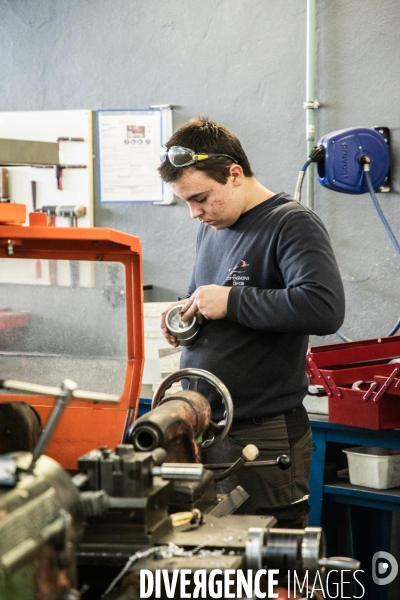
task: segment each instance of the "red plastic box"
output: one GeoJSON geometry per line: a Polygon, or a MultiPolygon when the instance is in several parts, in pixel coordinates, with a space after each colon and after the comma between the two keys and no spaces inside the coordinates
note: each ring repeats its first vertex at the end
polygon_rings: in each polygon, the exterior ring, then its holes
{"type": "Polygon", "coordinates": [[[307,371],[312,385],[322,385],[329,398],[329,422],[377,430],[396,428],[400,428],[400,336],[393,336],[310,348],[306,357],[307,371]]]}

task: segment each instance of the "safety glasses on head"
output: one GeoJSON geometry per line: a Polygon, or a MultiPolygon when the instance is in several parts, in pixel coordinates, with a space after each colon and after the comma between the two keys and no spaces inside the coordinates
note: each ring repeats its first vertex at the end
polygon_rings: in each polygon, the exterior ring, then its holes
{"type": "Polygon", "coordinates": [[[238,165],[238,160],[227,154],[211,153],[197,153],[191,149],[179,146],[172,146],[168,148],[163,146],[160,151],[160,158],[161,162],[165,161],[167,157],[173,166],[178,168],[191,165],[197,162],[217,157],[224,157],[228,158],[238,165]]]}

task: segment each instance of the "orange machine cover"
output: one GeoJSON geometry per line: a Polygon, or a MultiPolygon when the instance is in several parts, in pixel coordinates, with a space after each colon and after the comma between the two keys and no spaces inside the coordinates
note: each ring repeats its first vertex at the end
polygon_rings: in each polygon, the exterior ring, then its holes
{"type": "MultiPolygon", "coordinates": [[[[46,227],[46,214],[31,214],[30,226],[12,225],[0,225],[0,258],[18,258],[97,261],[114,261],[123,263],[125,271],[127,340],[127,360],[124,387],[119,403],[94,403],[74,398],[66,409],[47,449],[46,453],[60,463],[66,469],[77,469],[77,458],[91,450],[105,445],[112,448],[121,441],[127,418],[132,421],[137,413],[144,357],[142,272],[141,243],[137,237],[106,228],[68,228],[46,227]],[[8,255],[10,243],[13,248],[13,256],[8,255]]],[[[45,424],[55,402],[55,398],[35,395],[22,395],[13,393],[0,395],[0,401],[24,401],[34,406],[45,424]]],[[[7,373],[0,373],[0,378],[7,379],[7,373]]]]}

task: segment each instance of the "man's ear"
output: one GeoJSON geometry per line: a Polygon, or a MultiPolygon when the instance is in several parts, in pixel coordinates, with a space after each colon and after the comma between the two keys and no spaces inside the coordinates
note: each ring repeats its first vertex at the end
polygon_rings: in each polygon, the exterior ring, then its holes
{"type": "Polygon", "coordinates": [[[244,176],[243,174],[243,170],[241,166],[237,164],[232,164],[230,168],[230,178],[234,184],[239,185],[240,185],[242,181],[244,176]]]}

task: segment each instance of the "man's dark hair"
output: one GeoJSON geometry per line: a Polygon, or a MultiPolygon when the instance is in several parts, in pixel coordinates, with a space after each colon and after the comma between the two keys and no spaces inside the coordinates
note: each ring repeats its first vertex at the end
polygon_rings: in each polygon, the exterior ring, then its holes
{"type": "MultiPolygon", "coordinates": [[[[181,146],[192,149],[195,153],[215,153],[227,154],[236,159],[246,177],[252,177],[253,173],[248,159],[238,139],[227,127],[209,120],[206,116],[191,120],[176,131],[164,146],[168,148],[172,146],[181,146]]],[[[174,167],[167,158],[158,169],[162,179],[167,183],[175,182],[182,176],[187,168],[196,169],[223,185],[227,183],[229,176],[229,171],[232,161],[225,157],[216,157],[194,163],[186,167],[174,167]]]]}

